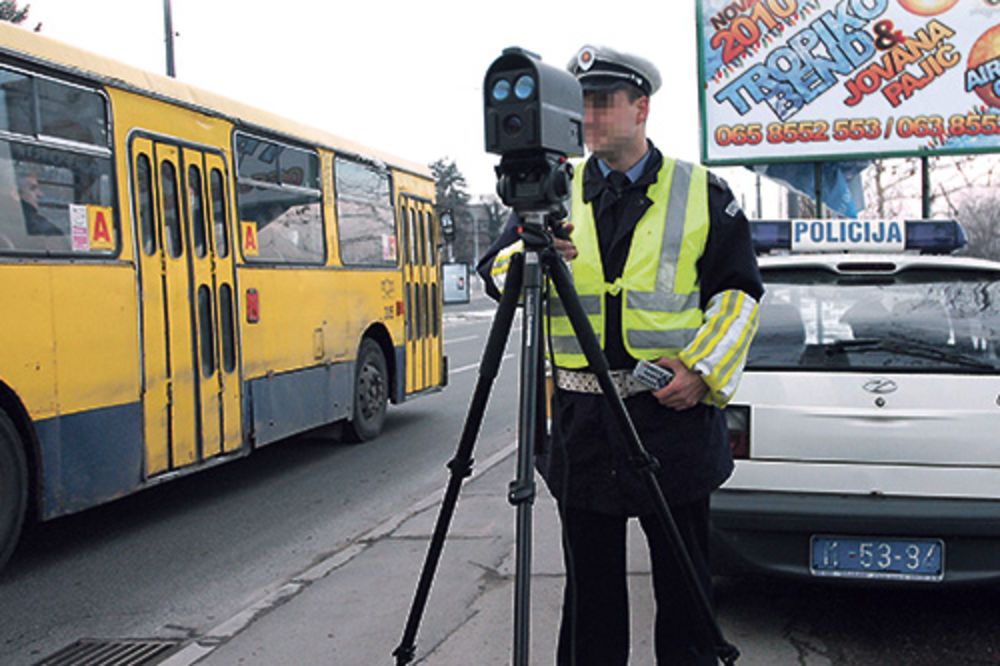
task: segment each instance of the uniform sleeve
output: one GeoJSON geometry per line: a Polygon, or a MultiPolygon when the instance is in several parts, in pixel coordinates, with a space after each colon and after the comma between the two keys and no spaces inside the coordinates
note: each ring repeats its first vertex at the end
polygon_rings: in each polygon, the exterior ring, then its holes
{"type": "Polygon", "coordinates": [[[700,373],[709,388],[711,403],[723,408],[732,397],[741,379],[747,351],[756,331],[758,322],[758,304],[764,290],[752,245],[747,220],[724,181],[710,174],[709,183],[710,226],[705,251],[698,263],[702,309],[705,314],[703,323],[694,339],[679,355],[680,360],[688,367],[700,373]]]}

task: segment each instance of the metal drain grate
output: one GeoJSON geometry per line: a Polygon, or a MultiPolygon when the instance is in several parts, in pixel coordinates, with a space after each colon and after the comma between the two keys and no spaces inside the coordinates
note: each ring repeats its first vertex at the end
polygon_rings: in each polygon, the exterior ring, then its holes
{"type": "Polygon", "coordinates": [[[90,639],[81,639],[38,662],[33,666],[135,666],[155,664],[162,658],[179,646],[179,641],[126,639],[116,640],[90,639]]]}

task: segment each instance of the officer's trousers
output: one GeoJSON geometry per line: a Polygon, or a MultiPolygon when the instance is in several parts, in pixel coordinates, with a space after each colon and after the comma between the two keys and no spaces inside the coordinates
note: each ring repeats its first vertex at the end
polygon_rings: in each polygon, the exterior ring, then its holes
{"type": "MultiPolygon", "coordinates": [[[[629,609],[626,574],[626,518],[560,506],[563,529],[563,548],[567,575],[557,654],[557,666],[627,666],[629,657],[629,609]]],[[[649,547],[656,609],[654,630],[655,652],[658,666],[713,665],[717,663],[712,650],[707,644],[707,634],[702,620],[686,590],[682,572],[676,564],[668,542],[655,514],[638,517],[649,547]]],[[[692,503],[670,508],[705,591],[711,591],[711,578],[708,563],[708,498],[692,503]]]]}

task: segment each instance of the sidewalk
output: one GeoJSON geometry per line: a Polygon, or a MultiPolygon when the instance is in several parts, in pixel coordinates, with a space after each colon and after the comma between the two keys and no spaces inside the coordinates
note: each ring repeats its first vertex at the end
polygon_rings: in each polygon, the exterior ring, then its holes
{"type": "MultiPolygon", "coordinates": [[[[447,481],[443,474],[441,491],[407,514],[394,517],[363,536],[361,540],[271,592],[240,614],[223,622],[164,662],[164,666],[205,665],[325,664],[359,666],[396,663],[392,651],[399,645],[447,481]]],[[[515,510],[506,500],[508,483],[516,476],[513,445],[489,461],[476,461],[475,475],[464,483],[416,640],[415,664],[428,666],[509,665],[513,642],[513,593],[515,573],[515,510]]],[[[540,480],[532,514],[531,663],[553,664],[563,580],[558,519],[553,502],[540,480]]],[[[651,601],[648,591],[648,567],[645,562],[631,562],[636,657],[650,652],[651,601]]],[[[651,664],[652,658],[632,661],[636,665],[651,664]]],[[[642,547],[630,549],[642,555],[642,547]]]]}
{"type": "MultiPolygon", "coordinates": [[[[242,613],[219,624],[162,663],[166,666],[307,665],[364,666],[395,663],[392,651],[399,645],[447,481],[443,476],[440,493],[381,524],[352,545],[316,564],[312,569],[268,593],[242,613]]],[[[512,445],[490,460],[477,462],[474,476],[464,484],[416,640],[416,657],[412,663],[427,666],[500,666],[511,663],[513,640],[513,594],[515,575],[515,510],[506,500],[507,486],[515,475],[515,451],[512,445]]],[[[540,480],[533,512],[530,655],[532,664],[553,664],[564,578],[558,520],[553,501],[540,480]]],[[[629,522],[629,575],[632,616],[632,666],[652,666],[651,624],[653,614],[648,561],[643,537],[635,521],[629,522]]],[[[740,666],[796,663],[795,650],[751,648],[752,628],[736,626],[722,618],[723,631],[745,651],[740,666]]]]}

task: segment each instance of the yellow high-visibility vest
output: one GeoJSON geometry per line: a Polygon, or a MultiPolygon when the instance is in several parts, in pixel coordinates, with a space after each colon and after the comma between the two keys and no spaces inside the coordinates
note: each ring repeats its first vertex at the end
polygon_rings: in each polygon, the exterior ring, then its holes
{"type": "MultiPolygon", "coordinates": [[[[693,340],[704,321],[696,263],[703,253],[709,229],[708,172],[700,166],[664,157],[656,182],[650,185],[645,194],[654,202],[636,225],[622,276],[610,284],[605,282],[592,206],[583,201],[583,168],[577,169],[573,181],[571,205],[572,240],[580,254],[570,264],[574,285],[583,308],[603,348],[606,337],[605,294],[622,295],[622,314],[623,340],[628,353],[638,359],[654,360],[660,357],[676,358],[679,352],[693,340]]],[[[557,294],[550,299],[551,317],[550,331],[555,364],[560,367],[579,368],[588,365],[557,294]]]]}

